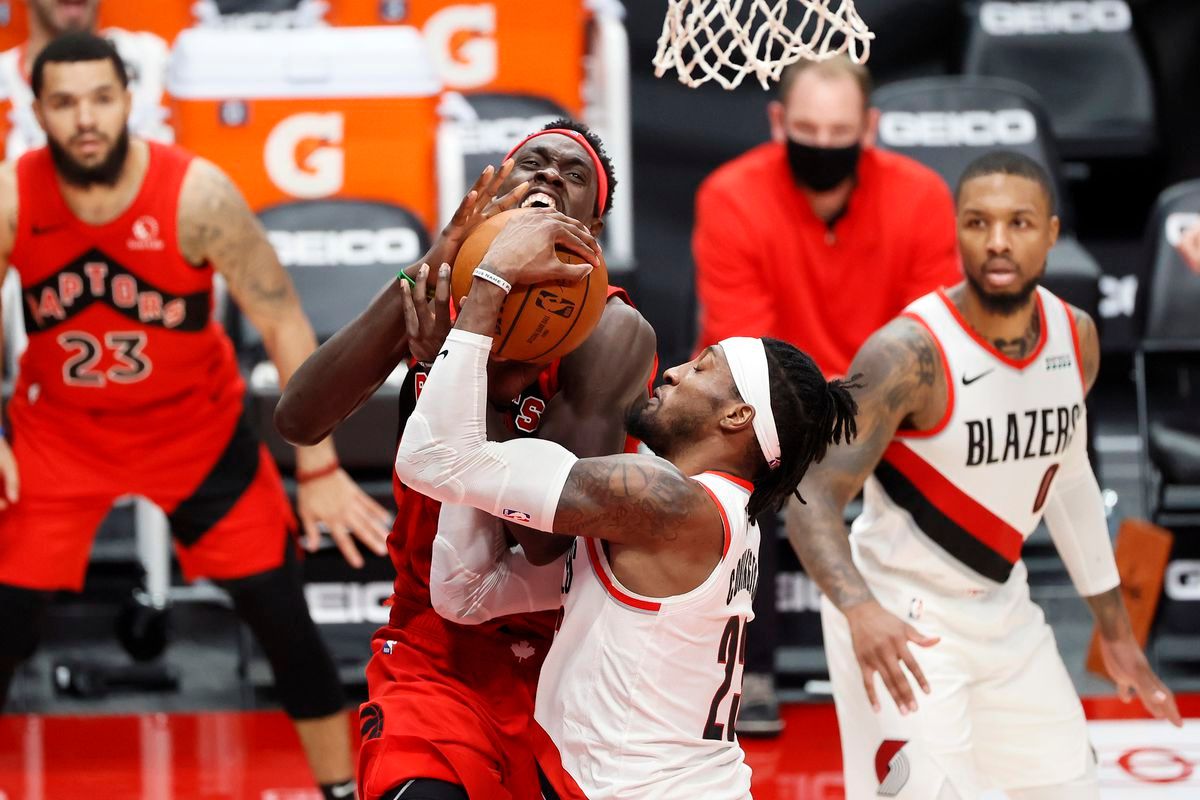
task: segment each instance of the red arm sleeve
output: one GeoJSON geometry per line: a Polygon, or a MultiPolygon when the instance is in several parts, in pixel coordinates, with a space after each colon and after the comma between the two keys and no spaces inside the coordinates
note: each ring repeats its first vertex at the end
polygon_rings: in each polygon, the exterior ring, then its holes
{"type": "Polygon", "coordinates": [[[720,187],[707,180],[697,194],[695,227],[693,232],[692,245],[696,271],[696,288],[700,307],[697,351],[730,336],[763,336],[775,329],[776,308],[764,277],[765,269],[761,248],[754,240],[753,230],[732,197],[720,187]]]}
{"type": "Polygon", "coordinates": [[[960,282],[962,275],[957,243],[956,214],[953,199],[948,189],[940,179],[931,175],[928,185],[912,207],[915,212],[910,230],[914,232],[908,278],[904,288],[901,307],[942,286],[948,287],[960,282]]]}

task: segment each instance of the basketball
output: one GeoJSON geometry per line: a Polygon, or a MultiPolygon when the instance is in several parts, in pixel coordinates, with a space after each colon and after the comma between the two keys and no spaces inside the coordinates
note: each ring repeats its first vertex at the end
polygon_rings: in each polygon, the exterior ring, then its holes
{"type": "MultiPolygon", "coordinates": [[[[608,280],[607,271],[601,258],[601,265],[582,280],[574,283],[557,281],[515,286],[505,301],[494,334],[492,352],[495,357],[537,364],[548,363],[569,353],[583,342],[599,322],[607,298],[608,280]]],[[[463,244],[453,266],[452,281],[452,297],[457,301],[468,294],[473,279],[472,274],[496,236],[515,215],[532,211],[532,209],[514,209],[498,214],[478,226],[463,244]]],[[[584,260],[559,248],[558,257],[566,263],[579,264],[584,260]]]]}

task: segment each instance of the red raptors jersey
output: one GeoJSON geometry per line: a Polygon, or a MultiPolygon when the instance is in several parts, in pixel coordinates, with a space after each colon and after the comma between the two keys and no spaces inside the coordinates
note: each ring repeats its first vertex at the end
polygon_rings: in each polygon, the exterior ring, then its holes
{"type": "MultiPolygon", "coordinates": [[[[436,534],[441,504],[404,487],[393,471],[393,485],[398,511],[388,543],[390,556],[396,571],[391,626],[404,629],[417,617],[432,615],[418,624],[445,629],[461,627],[440,618],[433,609],[429,594],[429,582],[433,540],[436,534]]],[[[549,401],[558,391],[559,359],[552,362],[541,372],[537,380],[523,391],[506,411],[505,418],[515,436],[536,436],[549,401]]],[[[547,643],[552,639],[557,610],[497,619],[471,628],[476,631],[496,631],[522,639],[540,639],[547,643]]],[[[400,391],[400,432],[413,410],[428,370],[419,364],[413,364],[400,391]]],[[[609,286],[608,297],[620,297],[628,306],[633,304],[623,289],[609,286]]],[[[637,442],[631,439],[625,448],[629,452],[636,451],[637,442]]],[[[538,647],[539,652],[545,653],[546,648],[538,647]]]]}
{"type": "Polygon", "coordinates": [[[109,411],[131,410],[170,400],[183,400],[194,393],[219,387],[223,396],[240,396],[244,390],[229,339],[211,317],[213,271],[209,265],[192,266],[180,254],[177,238],[177,217],[181,186],[192,156],[178,148],[148,141],[150,163],[133,204],[116,219],[104,225],[88,225],[72,214],[61,193],[48,149],[30,151],[17,162],[18,224],[11,262],[20,274],[29,345],[21,360],[17,392],[20,397],[109,411]]]}

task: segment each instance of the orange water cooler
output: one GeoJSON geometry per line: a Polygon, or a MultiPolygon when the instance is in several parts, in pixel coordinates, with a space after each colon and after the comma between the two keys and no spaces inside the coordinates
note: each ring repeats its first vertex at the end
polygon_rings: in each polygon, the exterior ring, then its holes
{"type": "Polygon", "coordinates": [[[286,202],[341,198],[386,202],[408,209],[427,229],[434,223],[436,211],[435,148],[440,85],[418,30],[406,27],[377,27],[254,31],[193,28],[182,33],[176,41],[168,84],[179,143],[225,168],[256,210],[286,202]]]}

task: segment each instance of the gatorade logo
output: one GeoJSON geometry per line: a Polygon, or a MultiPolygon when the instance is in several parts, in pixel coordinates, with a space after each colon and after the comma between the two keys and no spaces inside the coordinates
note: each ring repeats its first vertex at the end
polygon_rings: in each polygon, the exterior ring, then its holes
{"type": "Polygon", "coordinates": [[[404,266],[417,260],[421,254],[420,240],[417,232],[407,228],[393,227],[376,230],[358,229],[337,230],[269,231],[268,236],[283,265],[289,267],[364,266],[378,264],[404,266]]]}
{"type": "Polygon", "coordinates": [[[880,123],[880,139],[886,145],[892,147],[988,147],[1025,145],[1035,141],[1038,134],[1036,118],[1027,109],[1006,109],[997,111],[975,110],[955,112],[930,111],[922,112],[892,111],[883,114],[880,123]]]}
{"type": "Polygon", "coordinates": [[[1110,33],[1129,31],[1132,26],[1132,14],[1125,0],[1070,0],[1065,2],[985,2],[980,10],[980,24],[984,31],[993,36],[1064,34],[1110,33]]]}
{"type": "Polygon", "coordinates": [[[1165,225],[1165,236],[1168,243],[1173,247],[1178,247],[1182,240],[1184,233],[1196,224],[1200,224],[1200,213],[1194,212],[1178,212],[1168,215],[1165,225]]]}
{"type": "Polygon", "coordinates": [[[338,192],[344,184],[344,152],[342,148],[344,133],[344,116],[338,112],[323,113],[301,113],[286,118],[277,124],[266,139],[264,150],[264,164],[270,180],[281,190],[294,197],[310,199],[329,196],[338,192]]]}
{"type": "Polygon", "coordinates": [[[496,38],[496,7],[489,3],[450,6],[433,14],[424,25],[423,32],[441,76],[448,88],[460,89],[473,88],[487,85],[496,79],[498,72],[498,48],[496,38]]]}

